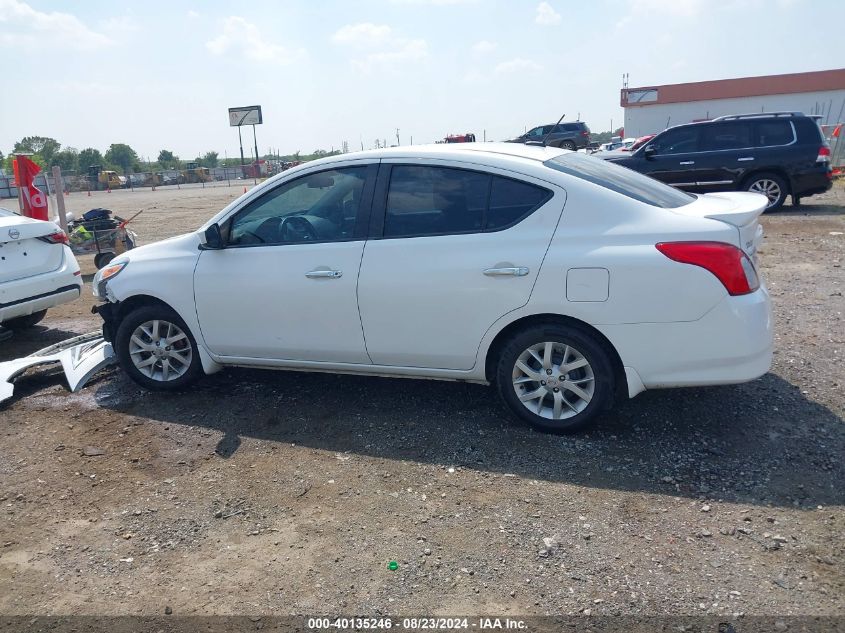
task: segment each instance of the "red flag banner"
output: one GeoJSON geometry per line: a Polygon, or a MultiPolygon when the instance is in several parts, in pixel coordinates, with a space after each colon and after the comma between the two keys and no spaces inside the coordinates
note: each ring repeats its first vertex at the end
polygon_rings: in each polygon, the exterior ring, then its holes
{"type": "Polygon", "coordinates": [[[838,124],[834,129],[831,135],[832,137],[837,138],[839,137],[841,132],[842,126],[842,124],[838,124]]]}
{"type": "Polygon", "coordinates": [[[40,167],[26,156],[19,155],[17,158],[17,181],[22,193],[22,215],[41,220],[48,220],[48,209],[47,196],[39,189],[34,184],[34,179],[40,171],[40,167]]]}

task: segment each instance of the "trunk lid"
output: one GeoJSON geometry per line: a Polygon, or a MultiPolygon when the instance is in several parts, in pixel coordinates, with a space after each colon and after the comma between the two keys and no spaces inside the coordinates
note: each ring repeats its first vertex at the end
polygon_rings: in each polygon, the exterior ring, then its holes
{"type": "Polygon", "coordinates": [[[678,214],[711,219],[721,221],[737,228],[739,239],[738,245],[756,265],[756,253],[763,240],[763,230],[759,222],[759,216],[765,211],[768,201],[766,197],[760,194],[745,192],[722,192],[700,195],[695,202],[672,210],[678,214]]]}
{"type": "Polygon", "coordinates": [[[0,209],[0,283],[12,281],[53,271],[62,265],[64,250],[62,244],[53,244],[37,239],[61,231],[55,223],[19,216],[0,209]]]}

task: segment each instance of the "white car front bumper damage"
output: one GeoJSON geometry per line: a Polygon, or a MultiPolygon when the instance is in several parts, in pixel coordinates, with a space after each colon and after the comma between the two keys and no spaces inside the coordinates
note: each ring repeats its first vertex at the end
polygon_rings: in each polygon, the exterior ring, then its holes
{"type": "Polygon", "coordinates": [[[48,347],[22,358],[0,363],[0,403],[12,397],[14,390],[13,380],[29,368],[34,366],[60,363],[65,374],[71,392],[75,392],[82,388],[94,374],[103,368],[117,362],[111,344],[104,340],[98,331],[69,339],[48,347]]]}

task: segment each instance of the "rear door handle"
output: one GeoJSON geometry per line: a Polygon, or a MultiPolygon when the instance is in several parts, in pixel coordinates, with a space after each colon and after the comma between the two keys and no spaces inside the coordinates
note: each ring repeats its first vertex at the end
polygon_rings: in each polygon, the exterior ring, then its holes
{"type": "Polygon", "coordinates": [[[338,270],[311,270],[313,271],[306,272],[305,276],[309,278],[340,278],[342,275],[342,271],[338,270]]]}
{"type": "Polygon", "coordinates": [[[483,274],[487,276],[527,276],[530,270],[526,267],[504,267],[502,268],[489,268],[484,270],[483,274]]]}
{"type": "Polygon", "coordinates": [[[738,162],[751,161],[755,160],[754,159],[754,157],[742,157],[737,159],[738,162]]]}
{"type": "Polygon", "coordinates": [[[694,161],[683,161],[678,164],[682,165],[694,165],[694,161]]]}

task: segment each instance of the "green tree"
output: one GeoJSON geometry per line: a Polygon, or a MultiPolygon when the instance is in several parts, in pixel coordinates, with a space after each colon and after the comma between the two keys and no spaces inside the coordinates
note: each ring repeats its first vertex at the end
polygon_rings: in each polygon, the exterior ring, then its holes
{"type": "Polygon", "coordinates": [[[68,147],[58,152],[53,156],[52,165],[58,165],[65,173],[79,170],[79,152],[74,148],[68,147]]]}
{"type": "Polygon", "coordinates": [[[78,161],[79,171],[87,171],[88,167],[95,165],[102,165],[104,161],[103,157],[97,149],[91,148],[87,148],[79,152],[78,161]]]}
{"type": "Polygon", "coordinates": [[[168,150],[162,149],[158,156],[158,162],[162,168],[173,168],[178,167],[179,159],[173,152],[168,150]]]}
{"type": "Polygon", "coordinates": [[[60,150],[61,146],[59,142],[50,137],[28,136],[15,144],[13,153],[29,153],[36,154],[43,158],[46,164],[50,164],[54,155],[60,150]]]}
{"type": "Polygon", "coordinates": [[[202,164],[206,167],[214,168],[218,166],[218,152],[212,151],[207,151],[202,158],[202,164]]]}
{"type": "Polygon", "coordinates": [[[129,145],[121,143],[111,144],[104,156],[106,161],[120,168],[124,173],[129,172],[132,167],[138,162],[138,157],[135,151],[129,145]]]}

